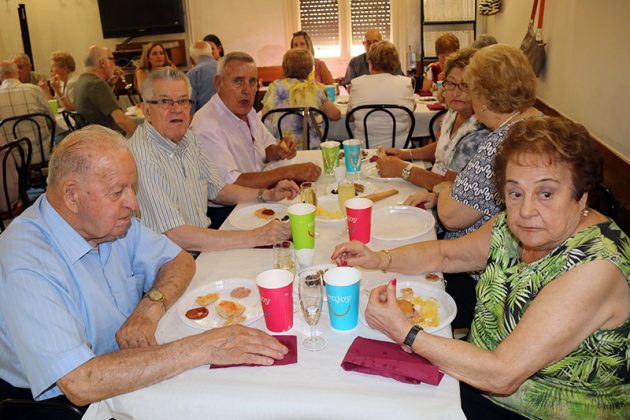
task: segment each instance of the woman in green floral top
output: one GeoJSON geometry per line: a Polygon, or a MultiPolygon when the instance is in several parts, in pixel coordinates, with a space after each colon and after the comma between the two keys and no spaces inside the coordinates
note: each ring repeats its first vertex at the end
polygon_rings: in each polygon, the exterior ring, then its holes
{"type": "MultiPolygon", "coordinates": [[[[403,273],[470,271],[485,269],[476,289],[477,302],[469,343],[439,337],[420,331],[412,344],[412,349],[467,385],[462,384],[462,406],[469,419],[498,415],[504,418],[524,416],[528,418],[630,418],[630,240],[613,221],[588,207],[588,194],[602,179],[602,162],[594,141],[582,126],[560,118],[540,117],[516,122],[500,147],[495,164],[495,174],[498,190],[503,192],[507,209],[472,234],[455,240],[425,242],[376,253],[356,241],[337,246],[332,257],[340,263],[371,268],[384,268],[403,273]]],[[[383,332],[396,342],[403,343],[412,329],[396,302],[395,280],[373,290],[366,312],[368,325],[383,332]]]]}

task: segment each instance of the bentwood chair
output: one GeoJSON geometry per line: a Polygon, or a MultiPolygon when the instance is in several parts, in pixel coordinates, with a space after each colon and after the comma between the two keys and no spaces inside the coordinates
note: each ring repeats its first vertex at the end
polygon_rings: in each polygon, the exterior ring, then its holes
{"type": "Polygon", "coordinates": [[[307,139],[305,147],[306,150],[310,149],[310,142],[311,132],[314,128],[318,134],[319,139],[321,142],[326,141],[329,127],[329,122],[324,112],[317,108],[303,107],[294,107],[290,108],[280,108],[268,111],[262,118],[262,122],[264,123],[266,118],[275,113],[281,114],[277,121],[277,132],[282,134],[282,127],[283,121],[290,121],[288,120],[298,118],[301,125],[306,120],[306,126],[308,129],[307,139]]]}
{"type": "Polygon", "coordinates": [[[442,117],[447,111],[447,109],[443,109],[439,111],[431,118],[429,125],[429,130],[430,138],[429,143],[435,142],[437,140],[437,136],[438,128],[439,128],[442,117]]]}
{"type": "MultiPolygon", "coordinates": [[[[411,142],[411,138],[415,127],[415,118],[413,112],[407,108],[402,106],[390,104],[379,104],[377,105],[362,105],[352,109],[351,111],[347,113],[345,123],[349,138],[354,138],[351,126],[351,122],[355,119],[354,115],[357,111],[368,110],[368,111],[364,116],[362,122],[365,135],[365,147],[370,149],[369,142],[368,125],[367,123],[370,116],[384,113],[389,116],[392,122],[392,136],[391,147],[396,147],[396,131],[397,119],[395,113],[400,115],[400,113],[407,114],[402,117],[409,117],[409,128],[406,136],[405,147],[411,142]]],[[[355,124],[360,123],[359,121],[355,121],[355,124]]]]}
{"type": "Polygon", "coordinates": [[[87,125],[87,121],[76,111],[72,111],[64,110],[62,112],[62,116],[70,132],[75,131],[87,125]]]}
{"type": "Polygon", "coordinates": [[[54,144],[56,125],[55,121],[50,115],[42,113],[34,113],[11,117],[0,121],[0,130],[3,126],[6,132],[12,133],[12,137],[6,140],[21,138],[25,136],[19,134],[23,131],[32,133],[34,138],[28,138],[33,146],[35,144],[39,145],[39,163],[35,164],[31,164],[30,170],[36,173],[34,178],[29,175],[29,186],[45,188],[46,184],[45,170],[48,166],[45,149],[47,148],[49,153],[51,152],[54,144]],[[43,127],[48,126],[48,134],[46,135],[43,127]],[[49,140],[45,147],[46,140],[49,140]]]}
{"type": "Polygon", "coordinates": [[[0,159],[1,165],[0,169],[2,177],[2,190],[0,192],[6,204],[6,208],[0,208],[0,232],[5,229],[4,220],[11,220],[19,215],[30,203],[26,190],[27,179],[28,175],[31,156],[31,143],[27,138],[23,138],[0,146],[0,159]],[[17,182],[17,188],[18,196],[13,198],[11,192],[15,186],[10,184],[17,182]]]}

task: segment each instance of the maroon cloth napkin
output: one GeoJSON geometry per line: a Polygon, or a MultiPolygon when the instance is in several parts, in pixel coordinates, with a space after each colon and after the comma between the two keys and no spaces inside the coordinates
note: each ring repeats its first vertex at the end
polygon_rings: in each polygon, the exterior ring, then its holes
{"type": "MultiPolygon", "coordinates": [[[[283,359],[275,360],[271,366],[293,364],[297,363],[297,337],[294,335],[273,335],[277,340],[288,348],[288,352],[283,359]]],[[[246,364],[231,364],[229,365],[210,365],[210,369],[224,368],[238,366],[249,366],[253,367],[260,366],[264,366],[266,365],[246,364]]]]}
{"type": "Polygon", "coordinates": [[[418,93],[419,96],[422,97],[428,97],[433,96],[432,92],[429,90],[420,90],[418,93]]]}
{"type": "Polygon", "coordinates": [[[444,107],[445,106],[441,103],[437,102],[437,103],[428,104],[426,105],[429,110],[436,111],[442,110],[444,107]]]}
{"type": "Polygon", "coordinates": [[[354,371],[369,374],[373,374],[391,378],[404,383],[417,384],[422,382],[437,386],[444,375],[438,367],[419,355],[406,353],[400,346],[394,343],[357,337],[351,345],[341,364],[342,368],[347,371],[354,371]]]}

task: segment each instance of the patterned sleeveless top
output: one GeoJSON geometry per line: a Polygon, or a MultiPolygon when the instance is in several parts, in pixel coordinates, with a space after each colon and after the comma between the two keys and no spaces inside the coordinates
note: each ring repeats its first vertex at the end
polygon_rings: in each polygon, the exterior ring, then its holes
{"type": "MultiPolygon", "coordinates": [[[[612,220],[601,224],[590,226],[569,238],[546,256],[530,264],[520,262],[518,241],[508,229],[505,211],[499,216],[492,232],[488,264],[477,285],[477,303],[469,341],[480,348],[494,350],[513,330],[533,300],[544,286],[571,269],[595,260],[607,260],[617,266],[624,275],[630,288],[630,240],[612,220]]],[[[564,358],[540,370],[522,384],[516,392],[509,396],[491,396],[492,402],[530,418],[552,419],[567,418],[593,419],[598,418],[630,418],[630,318],[616,328],[596,331],[564,358]]]]}

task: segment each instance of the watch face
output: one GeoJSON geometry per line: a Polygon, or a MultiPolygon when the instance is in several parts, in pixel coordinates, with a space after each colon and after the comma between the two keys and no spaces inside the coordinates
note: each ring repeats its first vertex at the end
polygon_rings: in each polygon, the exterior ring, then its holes
{"type": "Polygon", "coordinates": [[[161,292],[156,290],[151,290],[148,295],[151,300],[158,301],[162,300],[164,297],[164,296],[161,292]]]}

